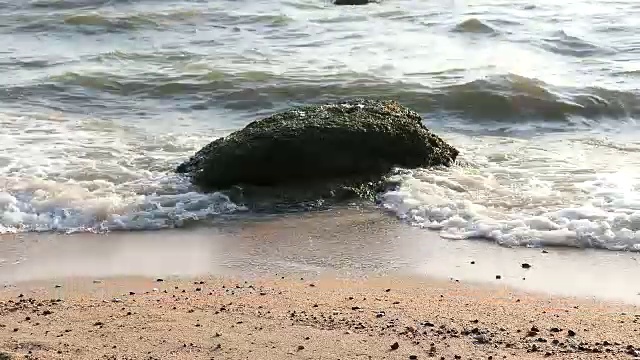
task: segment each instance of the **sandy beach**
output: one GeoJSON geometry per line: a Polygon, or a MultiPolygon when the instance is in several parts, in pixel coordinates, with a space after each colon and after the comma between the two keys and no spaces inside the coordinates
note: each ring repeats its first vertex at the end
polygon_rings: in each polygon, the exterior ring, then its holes
{"type": "Polygon", "coordinates": [[[229,277],[206,277],[187,279],[115,278],[96,281],[88,279],[69,279],[62,284],[30,283],[4,289],[0,306],[0,349],[11,357],[35,359],[324,359],[528,359],[551,358],[574,359],[630,359],[640,355],[640,312],[636,307],[522,293],[503,288],[409,278],[381,277],[366,279],[337,280],[333,278],[307,279],[274,277],[250,281],[229,277]]]}
{"type": "Polygon", "coordinates": [[[378,211],[349,209],[334,213],[299,214],[262,218],[173,231],[67,235],[35,234],[6,236],[0,244],[4,260],[0,268],[0,351],[10,358],[49,359],[327,359],[521,359],[560,358],[564,359],[629,358],[640,355],[640,312],[633,280],[638,260],[631,254],[564,249],[503,248],[484,243],[448,241],[402,224],[378,211]]]}

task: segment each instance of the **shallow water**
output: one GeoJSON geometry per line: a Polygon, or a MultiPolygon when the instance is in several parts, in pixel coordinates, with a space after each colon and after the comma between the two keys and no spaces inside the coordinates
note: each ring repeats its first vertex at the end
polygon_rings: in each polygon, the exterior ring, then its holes
{"type": "Polygon", "coordinates": [[[462,150],[459,167],[445,170],[418,170],[402,175],[402,188],[384,195],[383,207],[414,225],[438,231],[446,238],[485,238],[506,245],[555,245],[640,251],[640,157],[636,121],[639,115],[640,44],[638,31],[640,7],[635,1],[443,1],[391,0],[360,7],[336,7],[324,0],[256,1],[192,1],[58,0],[0,3],[0,95],[0,232],[31,231],[103,231],[123,229],[158,229],[180,227],[185,221],[245,210],[218,194],[198,194],[187,182],[171,173],[176,165],[212,139],[239,128],[256,118],[292,105],[364,96],[392,98],[423,113],[426,124],[462,150]]]}

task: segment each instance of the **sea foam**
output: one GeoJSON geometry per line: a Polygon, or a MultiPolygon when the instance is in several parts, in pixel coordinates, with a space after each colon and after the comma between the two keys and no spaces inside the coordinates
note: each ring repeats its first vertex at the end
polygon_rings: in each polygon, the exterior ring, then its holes
{"type": "Polygon", "coordinates": [[[466,145],[458,165],[451,168],[403,170],[392,178],[400,184],[396,189],[380,195],[381,206],[409,224],[438,232],[445,239],[487,239],[505,246],[560,246],[601,248],[615,250],[640,251],[640,195],[636,190],[640,184],[640,174],[632,171],[635,159],[628,155],[622,162],[620,155],[579,138],[558,140],[551,136],[535,139],[479,138],[473,139],[458,135],[454,141],[466,145]]]}

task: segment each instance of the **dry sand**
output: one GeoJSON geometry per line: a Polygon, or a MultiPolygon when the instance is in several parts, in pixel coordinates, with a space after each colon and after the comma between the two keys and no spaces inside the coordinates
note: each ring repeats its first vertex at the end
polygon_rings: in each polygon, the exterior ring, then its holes
{"type": "Polygon", "coordinates": [[[640,353],[640,310],[636,307],[515,292],[503,287],[436,281],[403,277],[379,277],[367,279],[337,280],[333,278],[304,279],[274,276],[245,282],[242,278],[216,277],[181,279],[116,278],[97,281],[90,279],[69,279],[57,286],[49,282],[20,284],[5,288],[0,295],[0,350],[17,359],[265,359],[527,359],[550,358],[573,359],[632,359],[640,353]]]}

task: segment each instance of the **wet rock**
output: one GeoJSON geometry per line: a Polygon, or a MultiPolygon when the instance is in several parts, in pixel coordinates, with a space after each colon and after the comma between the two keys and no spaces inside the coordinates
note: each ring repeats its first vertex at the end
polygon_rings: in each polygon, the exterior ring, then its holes
{"type": "Polygon", "coordinates": [[[384,180],[394,167],[413,168],[453,164],[459,152],[425,127],[419,114],[393,101],[356,99],[337,103],[296,107],[253,122],[226,137],[213,141],[177,167],[176,172],[188,175],[195,184],[207,191],[221,191],[231,197],[232,201],[258,206],[270,203],[304,204],[322,199],[340,201],[357,198],[374,200],[376,193],[385,190],[390,184],[384,180]]]}
{"type": "Polygon", "coordinates": [[[335,0],[334,3],[334,5],[365,5],[373,2],[375,1],[369,0],[335,0]]]}

